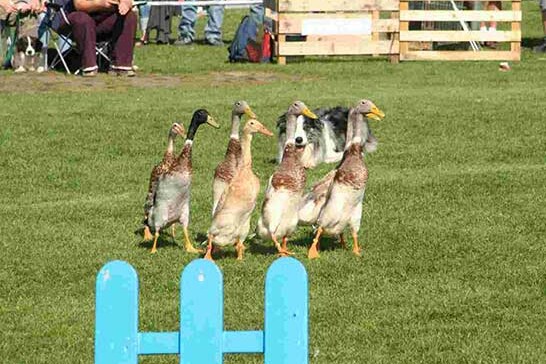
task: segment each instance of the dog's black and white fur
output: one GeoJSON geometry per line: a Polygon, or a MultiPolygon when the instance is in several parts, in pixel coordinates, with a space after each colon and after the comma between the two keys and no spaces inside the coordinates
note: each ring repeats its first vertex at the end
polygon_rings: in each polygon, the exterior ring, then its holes
{"type": "MultiPolygon", "coordinates": [[[[296,148],[304,148],[302,156],[302,162],[306,168],[313,168],[322,163],[335,163],[342,159],[345,143],[349,108],[338,106],[333,108],[319,108],[312,111],[320,118],[315,120],[300,115],[297,120],[297,127],[295,137],[296,148]]],[[[278,136],[278,164],[281,161],[286,139],[286,115],[279,116],[277,124],[278,136]]],[[[370,129],[368,121],[366,120],[366,127],[362,129],[362,138],[366,152],[372,152],[376,150],[377,146],[377,140],[370,129]]]]}
{"type": "Polygon", "coordinates": [[[16,43],[16,51],[12,57],[11,64],[15,72],[20,73],[18,72],[34,71],[41,72],[45,69],[40,64],[43,45],[41,41],[35,37],[31,36],[21,36],[16,43]]]}

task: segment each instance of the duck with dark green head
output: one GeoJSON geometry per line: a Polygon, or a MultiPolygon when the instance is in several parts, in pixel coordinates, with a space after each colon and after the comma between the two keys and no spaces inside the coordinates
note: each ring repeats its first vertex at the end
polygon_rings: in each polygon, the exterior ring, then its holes
{"type": "Polygon", "coordinates": [[[189,237],[188,230],[190,210],[190,200],[192,173],[192,149],[194,137],[199,126],[203,124],[208,124],[216,128],[220,127],[206,109],[199,109],[194,112],[188,130],[184,146],[179,155],[169,167],[168,171],[160,176],[156,184],[155,190],[153,194],[152,206],[149,211],[147,224],[154,232],[154,241],[151,253],[157,252],[157,243],[160,231],[178,222],[183,226],[184,236],[184,244],[187,252],[196,253],[201,252],[192,245],[189,237]]]}

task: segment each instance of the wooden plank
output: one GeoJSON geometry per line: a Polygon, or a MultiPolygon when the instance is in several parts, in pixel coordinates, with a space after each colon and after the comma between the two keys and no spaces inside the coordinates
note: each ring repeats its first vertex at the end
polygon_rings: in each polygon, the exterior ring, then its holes
{"type": "MultiPolygon", "coordinates": [[[[400,57],[399,52],[398,54],[394,54],[390,56],[389,55],[389,59],[390,63],[397,64],[400,62],[400,57]]],[[[399,25],[399,12],[391,12],[390,17],[392,18],[389,20],[397,22],[399,25]]],[[[394,33],[390,36],[392,37],[391,39],[395,41],[399,41],[399,33],[394,33]]]]}
{"type": "Polygon", "coordinates": [[[285,57],[280,55],[280,50],[282,45],[286,43],[286,36],[284,35],[278,34],[277,37],[275,44],[276,54],[277,63],[281,65],[285,65],[286,63],[286,59],[285,57]]]}
{"type": "Polygon", "coordinates": [[[415,60],[413,61],[428,60],[453,61],[459,61],[474,60],[478,61],[487,60],[512,61],[516,61],[520,59],[519,54],[509,51],[481,51],[477,52],[467,51],[409,51],[400,55],[400,60],[415,60]]]}
{"type": "MultiPolygon", "coordinates": [[[[282,34],[302,34],[302,28],[303,20],[312,19],[348,19],[369,18],[371,13],[334,13],[330,14],[318,13],[280,13],[278,16],[278,31],[282,34]]],[[[372,32],[394,32],[398,31],[399,23],[397,19],[377,19],[377,21],[372,21],[372,32]]]]}
{"type": "Polygon", "coordinates": [[[364,41],[359,43],[349,42],[338,42],[334,41],[324,42],[285,42],[279,44],[279,54],[283,56],[300,55],[361,55],[384,54],[397,54],[399,51],[399,42],[394,40],[387,40],[385,41],[370,42],[364,41]]]}
{"type": "Polygon", "coordinates": [[[467,32],[461,31],[400,31],[400,41],[410,41],[408,42],[417,41],[432,41],[455,42],[464,42],[473,40],[476,41],[491,41],[500,42],[519,41],[521,38],[521,31],[499,31],[493,32],[471,31],[467,32]]]}
{"type": "Polygon", "coordinates": [[[278,0],[279,12],[301,12],[314,11],[318,12],[323,11],[369,11],[373,10],[392,11],[398,10],[399,6],[399,0],[317,0],[278,0]]]}
{"type": "MultiPolygon", "coordinates": [[[[380,16],[380,12],[376,10],[372,11],[372,24],[376,22],[379,18],[380,16]]],[[[379,33],[372,30],[372,41],[378,41],[379,39],[379,33]]],[[[379,55],[377,54],[372,55],[375,57],[379,55]]]]}
{"type": "MultiPolygon", "coordinates": [[[[521,51],[521,40],[517,41],[511,42],[511,51],[520,55],[521,51]]],[[[511,30],[514,32],[520,32],[521,30],[521,23],[516,21],[515,21],[511,23],[511,30]]],[[[516,2],[512,3],[512,10],[521,14],[521,3],[519,2],[516,2]]]]}
{"type": "MultiPolygon", "coordinates": [[[[266,275],[265,292],[264,335],[264,364],[309,364],[309,299],[307,274],[302,264],[294,258],[280,258],[275,261],[268,270],[266,275]]],[[[210,364],[204,362],[198,364],[210,364]]]]}
{"type": "Polygon", "coordinates": [[[438,10],[408,10],[401,12],[400,17],[401,21],[457,21],[461,20],[466,21],[494,21],[503,22],[522,21],[521,11],[515,11],[512,8],[512,11],[485,11],[487,10],[475,11],[472,10],[468,11],[438,10]]]}
{"type": "MultiPolygon", "coordinates": [[[[409,43],[401,41],[400,34],[398,36],[400,43],[399,51],[400,55],[400,59],[403,59],[402,56],[404,53],[408,52],[409,43]]],[[[409,22],[400,20],[400,24],[399,27],[401,33],[403,31],[406,32],[409,30],[409,22]]],[[[405,11],[409,11],[409,3],[406,1],[401,1],[400,4],[400,14],[405,11]]]]}
{"type": "Polygon", "coordinates": [[[329,42],[350,43],[369,42],[373,40],[371,35],[311,35],[306,37],[305,42],[329,42]]]}

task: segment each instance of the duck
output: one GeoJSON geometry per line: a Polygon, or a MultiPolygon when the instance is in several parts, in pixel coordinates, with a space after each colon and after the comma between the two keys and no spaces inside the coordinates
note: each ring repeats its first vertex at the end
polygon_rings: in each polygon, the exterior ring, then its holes
{"type": "Polygon", "coordinates": [[[352,125],[352,138],[345,149],[343,157],[335,172],[316,222],[318,227],[308,254],[309,259],[319,258],[318,245],[322,234],[339,236],[348,225],[350,227],[353,243],[353,253],[358,256],[362,255],[358,242],[358,235],[362,213],[362,203],[364,198],[366,185],[368,178],[368,170],[364,162],[362,153],[363,149],[362,129],[365,123],[363,118],[367,117],[382,119],[385,114],[371,101],[364,99],[359,101],[357,105],[349,111],[349,121],[352,125]]]}
{"type": "Polygon", "coordinates": [[[212,214],[213,216],[220,198],[233,177],[240,163],[242,154],[241,149],[241,143],[239,139],[239,129],[242,115],[245,115],[249,118],[256,119],[256,116],[246,101],[243,100],[235,102],[232,109],[231,128],[231,133],[226,152],[223,161],[219,163],[215,170],[213,181],[213,201],[212,214]]]}
{"type": "MultiPolygon", "coordinates": [[[[319,214],[325,202],[330,186],[334,179],[338,166],[329,172],[321,179],[313,185],[310,191],[303,196],[302,203],[299,209],[299,225],[312,225],[316,223],[319,214]]],[[[364,120],[364,124],[361,128],[361,137],[364,143],[363,153],[368,152],[376,150],[370,148],[370,140],[377,142],[371,131],[369,124],[368,119],[381,120],[381,118],[371,112],[364,120]]],[[[344,151],[346,150],[351,142],[353,137],[353,125],[345,120],[346,128],[346,134],[344,151]]],[[[337,107],[339,115],[342,111],[347,117],[349,113],[349,108],[337,107]],[[344,110],[347,110],[346,114],[344,110]]],[[[340,240],[344,246],[343,236],[341,233],[340,240]]]]}
{"type": "MultiPolygon", "coordinates": [[[[164,154],[162,161],[153,168],[150,176],[148,190],[144,207],[144,241],[151,241],[153,238],[150,229],[147,223],[150,209],[153,205],[155,192],[159,178],[167,173],[168,173],[170,166],[174,163],[175,159],[174,150],[175,140],[177,136],[182,136],[186,133],[182,123],[173,123],[169,131],[167,148],[164,154]]],[[[172,225],[173,231],[173,238],[174,236],[174,225],[172,225]]]]}
{"type": "Polygon", "coordinates": [[[298,222],[298,209],[306,182],[306,171],[301,161],[301,150],[295,146],[295,136],[297,117],[303,115],[313,119],[318,117],[301,101],[295,101],[288,109],[286,115],[287,137],[281,162],[274,173],[270,178],[267,187],[261,213],[257,226],[257,233],[263,239],[271,239],[280,255],[285,256],[291,254],[287,249],[287,237],[296,230],[298,222]],[[278,237],[282,238],[282,247],[278,241],[278,237]]]}
{"type": "Polygon", "coordinates": [[[260,189],[260,182],[258,178],[254,173],[252,169],[252,162],[251,145],[253,134],[260,133],[269,137],[273,137],[273,133],[266,128],[261,122],[255,119],[249,119],[244,126],[241,144],[242,152],[240,166],[235,172],[233,177],[224,191],[215,210],[211,226],[207,233],[208,237],[208,243],[206,253],[204,259],[213,260],[212,256],[213,244],[219,246],[225,246],[234,244],[237,252],[237,260],[242,260],[245,247],[243,243],[247,237],[250,227],[250,221],[251,215],[255,208],[256,202],[260,189]]]}
{"type": "Polygon", "coordinates": [[[186,251],[192,253],[201,253],[201,251],[195,248],[192,244],[189,237],[188,229],[190,214],[190,197],[192,178],[192,151],[195,134],[199,126],[204,124],[208,124],[216,128],[220,128],[218,124],[206,109],[198,109],[193,113],[186,137],[184,145],[180,153],[168,167],[166,172],[160,175],[156,183],[151,198],[152,204],[149,210],[147,221],[147,226],[154,231],[154,241],[151,253],[157,253],[157,243],[160,231],[178,222],[182,225],[184,234],[184,246],[186,251]]]}

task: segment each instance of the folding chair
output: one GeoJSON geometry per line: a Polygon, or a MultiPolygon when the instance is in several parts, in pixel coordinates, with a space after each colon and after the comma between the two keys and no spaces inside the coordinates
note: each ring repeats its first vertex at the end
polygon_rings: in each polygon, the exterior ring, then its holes
{"type": "MultiPolygon", "coordinates": [[[[46,70],[50,68],[56,68],[61,62],[67,74],[72,74],[67,62],[67,58],[71,52],[75,52],[74,43],[71,38],[72,32],[65,34],[58,32],[53,25],[54,20],[57,14],[59,14],[69,26],[70,24],[67,15],[64,10],[62,5],[55,0],[53,0],[46,3],[46,15],[43,23],[46,39],[45,43],[46,51],[46,70]],[[69,49],[65,50],[56,43],[58,42],[53,42],[55,47],[56,53],[52,61],[48,63],[47,49],[49,44],[53,34],[60,40],[63,45],[67,44],[70,45],[69,49]]],[[[95,52],[97,56],[97,64],[100,69],[105,69],[110,65],[111,59],[109,55],[110,51],[110,41],[102,40],[98,40],[95,48],[95,52]]],[[[73,73],[77,75],[80,71],[80,68],[73,73]]]]}

